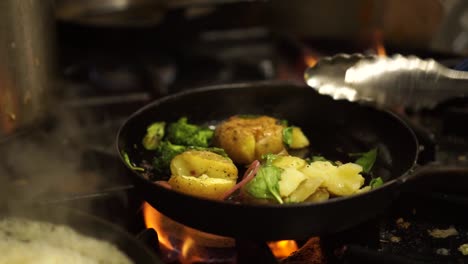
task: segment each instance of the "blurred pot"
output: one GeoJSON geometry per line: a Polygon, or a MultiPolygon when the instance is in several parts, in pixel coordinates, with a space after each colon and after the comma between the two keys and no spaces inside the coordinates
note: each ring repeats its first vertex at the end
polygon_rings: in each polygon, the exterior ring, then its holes
{"type": "Polygon", "coordinates": [[[20,129],[33,124],[43,117],[47,109],[48,101],[52,94],[53,87],[52,83],[54,70],[54,49],[55,51],[53,5],[52,1],[22,0],[1,0],[0,5],[0,141],[20,129]]]}
{"type": "Polygon", "coordinates": [[[127,27],[155,26],[162,22],[167,12],[173,9],[182,9],[194,7],[208,7],[232,3],[260,1],[258,0],[98,0],[82,0],[78,1],[74,0],[56,0],[56,15],[58,19],[75,23],[94,26],[127,27]]]}

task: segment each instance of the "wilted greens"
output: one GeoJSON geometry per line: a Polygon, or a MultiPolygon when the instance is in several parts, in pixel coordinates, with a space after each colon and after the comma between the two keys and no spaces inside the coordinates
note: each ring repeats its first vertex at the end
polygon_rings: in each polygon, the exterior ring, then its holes
{"type": "Polygon", "coordinates": [[[350,156],[355,157],[360,157],[354,162],[357,164],[358,164],[363,167],[363,171],[367,173],[369,173],[371,170],[376,160],[377,156],[377,148],[374,148],[369,151],[364,153],[356,153],[350,154],[350,156]]]}
{"type": "Polygon", "coordinates": [[[279,182],[281,179],[281,174],[283,170],[281,168],[273,166],[267,163],[261,166],[256,175],[251,181],[246,184],[246,189],[249,194],[256,198],[263,199],[271,199],[275,200],[282,205],[283,201],[280,195],[279,186],[279,182]]]}

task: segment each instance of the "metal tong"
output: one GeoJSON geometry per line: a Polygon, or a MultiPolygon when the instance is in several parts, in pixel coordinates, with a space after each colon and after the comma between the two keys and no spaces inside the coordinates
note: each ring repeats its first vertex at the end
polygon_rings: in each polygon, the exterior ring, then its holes
{"type": "Polygon", "coordinates": [[[426,108],[430,109],[447,100],[466,96],[468,89],[468,72],[453,70],[446,67],[431,59],[424,60],[414,56],[405,57],[399,54],[390,57],[368,56],[361,54],[338,54],[332,57],[326,57],[320,60],[315,66],[308,68],[305,72],[305,80],[307,84],[322,94],[330,95],[335,99],[344,99],[355,102],[360,101],[372,102],[378,107],[404,107],[408,109],[418,110],[426,108]]]}

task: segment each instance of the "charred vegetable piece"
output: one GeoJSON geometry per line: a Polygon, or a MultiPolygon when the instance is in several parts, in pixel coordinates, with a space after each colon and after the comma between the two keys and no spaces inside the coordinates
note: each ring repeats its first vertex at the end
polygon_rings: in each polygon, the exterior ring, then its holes
{"type": "Polygon", "coordinates": [[[214,134],[214,131],[208,128],[206,128],[193,124],[188,123],[186,117],[182,117],[176,122],[169,124],[166,132],[167,134],[167,140],[174,144],[188,146],[208,147],[210,144],[214,134]]]}
{"type": "Polygon", "coordinates": [[[144,137],[142,141],[142,145],[148,150],[155,150],[158,146],[162,139],[163,139],[165,130],[166,123],[164,122],[156,122],[148,126],[146,135],[144,137]]]}

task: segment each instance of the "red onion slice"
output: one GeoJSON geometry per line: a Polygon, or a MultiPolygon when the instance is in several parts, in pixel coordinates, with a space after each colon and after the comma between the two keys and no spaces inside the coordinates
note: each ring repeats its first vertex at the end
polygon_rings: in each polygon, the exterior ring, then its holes
{"type": "Polygon", "coordinates": [[[154,183],[163,187],[167,189],[172,189],[171,185],[166,181],[155,181],[154,183]]]}
{"type": "Polygon", "coordinates": [[[246,171],[243,176],[243,179],[232,188],[222,195],[221,199],[224,200],[228,198],[228,197],[234,193],[234,192],[242,187],[251,180],[253,179],[253,178],[256,174],[260,166],[260,161],[256,160],[251,163],[251,164],[246,171]]]}

